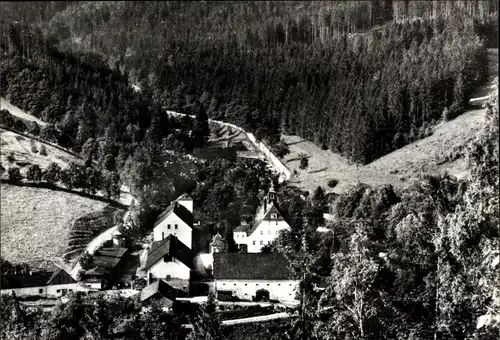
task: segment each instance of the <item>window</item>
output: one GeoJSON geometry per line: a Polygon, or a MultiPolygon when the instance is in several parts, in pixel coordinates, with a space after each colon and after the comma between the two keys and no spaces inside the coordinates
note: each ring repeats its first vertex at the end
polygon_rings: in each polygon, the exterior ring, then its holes
{"type": "Polygon", "coordinates": [[[263,241],[261,239],[260,244],[261,245],[263,245],[263,241]]]}
{"type": "Polygon", "coordinates": [[[257,286],[259,286],[258,282],[256,285],[257,286]]]}
{"type": "Polygon", "coordinates": [[[269,282],[267,285],[268,286],[270,286],[269,282]]]}
{"type": "Polygon", "coordinates": [[[162,241],[164,238],[164,232],[162,232],[162,241]]]}
{"type": "Polygon", "coordinates": [[[238,284],[234,283],[234,287],[235,286],[238,284]]]}
{"type": "Polygon", "coordinates": [[[278,221],[276,221],[276,225],[278,225],[278,221]]]}
{"type": "Polygon", "coordinates": [[[43,293],[43,289],[39,289],[39,294],[42,294],[43,293]]]}
{"type": "Polygon", "coordinates": [[[178,229],[178,225],[176,223],[175,225],[175,229],[178,229]]]}
{"type": "Polygon", "coordinates": [[[261,230],[260,233],[260,235],[263,235],[263,230],[261,230]]]}
{"type": "Polygon", "coordinates": [[[221,284],[224,286],[225,286],[225,283],[221,284]]]}
{"type": "Polygon", "coordinates": [[[271,230],[268,230],[268,235],[271,235],[271,230]]]}
{"type": "Polygon", "coordinates": [[[171,229],[171,225],[169,223],[167,226],[167,229],[171,229]]]}
{"type": "Polygon", "coordinates": [[[280,286],[280,284],[277,285],[280,286]]]}
{"type": "Polygon", "coordinates": [[[252,243],[254,246],[256,243],[255,239],[252,243]]]}
{"type": "Polygon", "coordinates": [[[247,286],[246,282],[245,285],[246,286],[247,286]]]}
{"type": "Polygon", "coordinates": [[[60,293],[62,291],[59,289],[55,292],[60,293]]]}

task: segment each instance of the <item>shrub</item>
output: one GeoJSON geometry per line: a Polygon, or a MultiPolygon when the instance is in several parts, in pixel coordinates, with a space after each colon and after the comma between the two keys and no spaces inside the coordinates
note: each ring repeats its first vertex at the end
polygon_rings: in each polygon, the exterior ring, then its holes
{"type": "Polygon", "coordinates": [[[27,179],[30,181],[38,182],[41,181],[42,177],[42,172],[39,166],[35,164],[33,164],[28,168],[27,175],[27,179]]]}
{"type": "Polygon", "coordinates": [[[16,183],[22,180],[23,178],[22,174],[20,173],[20,169],[17,167],[13,167],[8,170],[8,172],[9,180],[15,183],[16,183]]]}
{"type": "Polygon", "coordinates": [[[14,152],[9,152],[11,153],[7,156],[7,160],[11,163],[13,163],[15,160],[14,152]]]}
{"type": "Polygon", "coordinates": [[[47,153],[46,148],[44,144],[42,144],[40,150],[40,154],[44,156],[47,156],[47,153]]]}
{"type": "Polygon", "coordinates": [[[302,157],[304,158],[301,158],[300,163],[300,169],[303,170],[307,168],[308,166],[308,159],[306,157],[302,157]]]}
{"type": "Polygon", "coordinates": [[[61,167],[56,163],[51,163],[45,170],[43,173],[42,178],[47,182],[52,184],[53,183],[58,182],[61,178],[61,167]]]}
{"type": "Polygon", "coordinates": [[[333,188],[340,182],[336,179],[330,179],[327,184],[329,186],[327,187],[333,188]]]}
{"type": "Polygon", "coordinates": [[[38,124],[34,121],[32,121],[29,126],[28,131],[31,134],[37,136],[40,134],[40,128],[38,124]]]}
{"type": "Polygon", "coordinates": [[[83,269],[90,269],[93,263],[94,257],[94,256],[87,252],[86,252],[80,257],[79,262],[79,263],[83,269]]]}

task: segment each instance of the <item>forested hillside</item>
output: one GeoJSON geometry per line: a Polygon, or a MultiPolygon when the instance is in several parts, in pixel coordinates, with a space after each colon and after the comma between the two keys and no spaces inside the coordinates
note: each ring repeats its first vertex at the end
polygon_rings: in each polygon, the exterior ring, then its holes
{"type": "Polygon", "coordinates": [[[486,78],[486,47],[496,43],[498,2],[489,1],[420,1],[274,2],[153,2],[79,2],[63,9],[53,4],[50,10],[55,14],[50,21],[41,21],[41,27],[57,39],[61,47],[102,54],[106,62],[123,72],[164,107],[189,112],[197,99],[212,117],[229,121],[250,129],[273,144],[279,140],[281,132],[295,134],[358,162],[367,163],[389,152],[424,136],[428,127],[444,117],[451,118],[464,111],[470,92],[486,78]]]}

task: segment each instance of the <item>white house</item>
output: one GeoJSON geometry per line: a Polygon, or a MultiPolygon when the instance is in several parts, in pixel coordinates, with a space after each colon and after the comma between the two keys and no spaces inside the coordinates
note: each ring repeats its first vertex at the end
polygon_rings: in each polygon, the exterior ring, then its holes
{"type": "Polygon", "coordinates": [[[253,225],[249,225],[244,223],[233,230],[233,238],[240,249],[246,249],[246,252],[253,253],[260,252],[263,246],[273,241],[278,236],[280,231],[290,229],[289,225],[283,217],[276,203],[276,193],[271,185],[271,188],[262,205],[259,209],[253,225]]]}
{"type": "Polygon", "coordinates": [[[47,274],[35,274],[27,276],[17,277],[9,277],[9,285],[6,287],[2,287],[1,294],[15,294],[20,297],[58,298],[66,295],[67,293],[75,291],[88,291],[89,289],[75,280],[62,268],[57,268],[47,281],[47,274]]]}
{"type": "Polygon", "coordinates": [[[173,235],[168,235],[166,238],[160,241],[155,241],[148,252],[148,256],[145,268],[149,283],[150,283],[157,279],[164,279],[168,281],[172,279],[189,280],[190,278],[191,269],[193,266],[193,257],[191,249],[173,235]]]}
{"type": "Polygon", "coordinates": [[[217,295],[225,293],[244,300],[253,300],[256,296],[257,291],[262,290],[267,295],[270,300],[287,301],[294,301],[300,281],[293,279],[286,259],[282,254],[272,253],[214,253],[214,260],[213,269],[215,281],[215,290],[217,295]]]}
{"type": "Polygon", "coordinates": [[[158,218],[154,226],[153,237],[154,241],[163,241],[167,236],[172,235],[179,239],[184,244],[191,249],[192,247],[192,232],[194,220],[193,215],[193,200],[189,195],[183,194],[169,205],[161,215],[158,218]]]}

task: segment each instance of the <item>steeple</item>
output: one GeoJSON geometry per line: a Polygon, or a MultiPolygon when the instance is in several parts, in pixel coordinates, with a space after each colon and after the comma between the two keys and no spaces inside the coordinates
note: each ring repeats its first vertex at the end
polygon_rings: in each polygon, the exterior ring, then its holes
{"type": "Polygon", "coordinates": [[[269,203],[274,202],[276,198],[276,193],[274,189],[274,184],[271,180],[271,185],[269,190],[268,193],[268,199],[269,203]]]}

